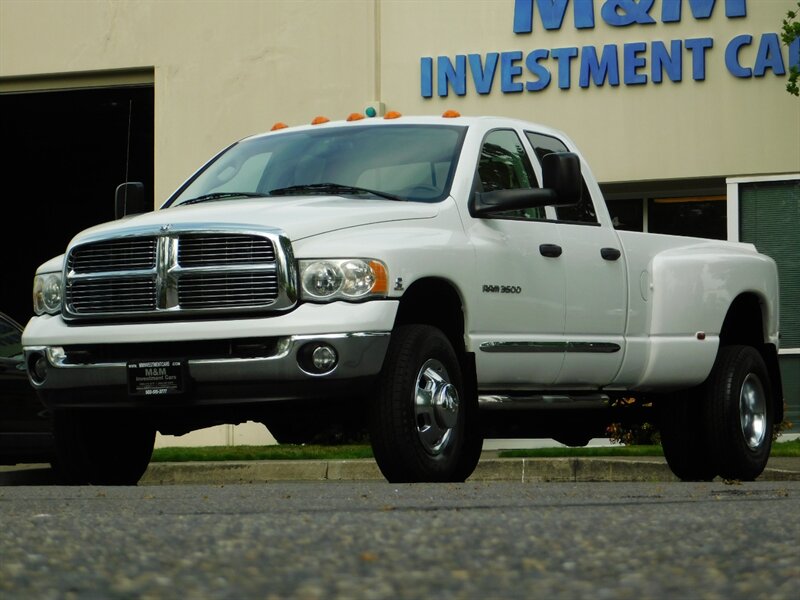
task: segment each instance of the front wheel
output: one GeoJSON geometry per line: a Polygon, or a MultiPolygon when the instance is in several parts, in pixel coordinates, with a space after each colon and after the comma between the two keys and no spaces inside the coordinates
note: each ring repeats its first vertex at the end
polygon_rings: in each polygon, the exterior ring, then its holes
{"type": "Polygon", "coordinates": [[[394,333],[381,375],[377,396],[371,400],[369,410],[369,430],[374,455],[381,471],[389,482],[443,482],[464,481],[473,471],[478,461],[482,446],[482,439],[476,419],[477,397],[472,387],[465,385],[460,362],[449,340],[440,330],[432,326],[416,324],[398,327],[394,333]]]}
{"type": "Polygon", "coordinates": [[[83,410],[57,410],[54,415],[54,431],[58,469],[66,483],[78,485],[136,485],[148,466],[154,446],[155,428],[149,421],[137,415],[122,415],[118,413],[83,410]]]}

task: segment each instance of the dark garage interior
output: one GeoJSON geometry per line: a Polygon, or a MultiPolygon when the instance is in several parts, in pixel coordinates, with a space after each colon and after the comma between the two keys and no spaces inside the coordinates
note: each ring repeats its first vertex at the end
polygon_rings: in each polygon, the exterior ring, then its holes
{"type": "Polygon", "coordinates": [[[114,219],[114,193],[117,185],[125,181],[141,181],[152,205],[154,182],[154,100],[153,87],[149,85],[0,94],[0,136],[6,148],[2,169],[4,182],[1,251],[7,269],[0,292],[0,309],[24,325],[32,314],[31,292],[33,276],[38,265],[64,252],[68,243],[75,234],[87,227],[114,219]]]}

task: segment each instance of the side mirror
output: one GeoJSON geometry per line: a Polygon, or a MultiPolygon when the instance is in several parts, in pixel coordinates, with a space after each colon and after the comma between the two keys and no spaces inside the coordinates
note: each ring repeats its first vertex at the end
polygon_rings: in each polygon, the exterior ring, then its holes
{"type": "Polygon", "coordinates": [[[562,206],[578,204],[581,199],[583,184],[579,157],[573,153],[554,153],[544,156],[542,162],[543,188],[497,190],[489,192],[475,192],[470,199],[469,207],[471,215],[477,217],[486,216],[499,212],[547,206],[562,206]]]}
{"type": "Polygon", "coordinates": [[[544,156],[542,160],[543,187],[554,191],[557,199],[553,204],[557,206],[574,205],[580,202],[582,194],[583,182],[579,158],[575,153],[552,153],[544,156]]]}
{"type": "Polygon", "coordinates": [[[149,212],[152,207],[148,206],[145,196],[143,183],[139,182],[127,182],[117,186],[115,194],[115,218],[119,219],[127,215],[149,212]]]}

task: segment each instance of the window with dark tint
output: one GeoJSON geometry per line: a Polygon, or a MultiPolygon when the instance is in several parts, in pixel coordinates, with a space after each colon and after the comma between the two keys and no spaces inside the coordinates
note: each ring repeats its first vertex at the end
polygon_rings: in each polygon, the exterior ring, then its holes
{"type": "Polygon", "coordinates": [[[0,357],[5,358],[10,358],[22,354],[22,349],[19,330],[0,316],[0,357]]]}
{"type": "Polygon", "coordinates": [[[365,188],[411,201],[438,202],[448,195],[466,129],[460,126],[398,125],[361,125],[281,132],[252,138],[233,145],[207,165],[170,203],[178,204],[210,194],[255,194],[267,196],[274,191],[291,187],[327,184],[365,188]]]}
{"type": "Polygon", "coordinates": [[[727,214],[725,196],[711,196],[709,197],[683,198],[665,198],[649,199],[648,204],[648,231],[654,233],[688,236],[716,239],[727,239],[727,214]]]}
{"type": "MultiPolygon", "coordinates": [[[[479,191],[484,192],[513,189],[531,189],[538,186],[532,166],[517,134],[511,130],[497,130],[487,134],[482,149],[478,169],[479,191]]],[[[541,207],[502,212],[502,217],[536,220],[545,219],[545,209],[541,207]]]]}
{"type": "Polygon", "coordinates": [[[615,229],[621,230],[642,232],[644,229],[644,207],[642,199],[629,199],[627,200],[613,200],[606,203],[615,229]]]}
{"type": "MultiPolygon", "coordinates": [[[[576,205],[556,207],[557,219],[561,221],[580,223],[598,223],[590,195],[584,179],[581,201],[576,205]]],[[[533,132],[525,132],[526,136],[534,151],[540,163],[547,154],[563,152],[568,152],[567,147],[558,139],[550,136],[533,132]]]]}

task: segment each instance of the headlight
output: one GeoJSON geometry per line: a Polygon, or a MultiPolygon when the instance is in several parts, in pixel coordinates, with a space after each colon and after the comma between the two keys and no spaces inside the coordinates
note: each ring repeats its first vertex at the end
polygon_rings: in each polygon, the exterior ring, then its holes
{"type": "Polygon", "coordinates": [[[299,260],[302,295],[304,299],[313,301],[358,300],[386,296],[388,289],[387,267],[380,261],[372,259],[321,259],[319,260],[299,260]]]}
{"type": "Polygon", "coordinates": [[[33,297],[34,311],[36,315],[51,314],[58,314],[61,310],[61,273],[47,273],[45,274],[37,274],[34,279],[33,292],[33,297]]]}

